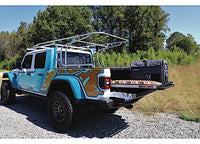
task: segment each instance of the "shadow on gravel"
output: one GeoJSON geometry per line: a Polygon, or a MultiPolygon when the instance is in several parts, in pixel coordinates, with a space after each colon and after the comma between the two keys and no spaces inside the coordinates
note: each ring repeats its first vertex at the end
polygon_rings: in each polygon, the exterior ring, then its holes
{"type": "Polygon", "coordinates": [[[52,128],[49,120],[48,117],[46,109],[47,105],[47,101],[42,99],[37,98],[28,96],[17,96],[16,99],[16,103],[6,107],[16,112],[27,116],[27,120],[40,127],[49,131],[65,135],[66,134],[69,136],[76,138],[83,137],[90,138],[94,138],[94,137],[98,138],[111,137],[116,134],[125,129],[129,126],[128,125],[122,117],[118,115],[114,114],[109,114],[97,111],[81,110],[80,114],[80,118],[78,124],[75,128],[70,131],[66,133],[61,133],[52,128]]]}

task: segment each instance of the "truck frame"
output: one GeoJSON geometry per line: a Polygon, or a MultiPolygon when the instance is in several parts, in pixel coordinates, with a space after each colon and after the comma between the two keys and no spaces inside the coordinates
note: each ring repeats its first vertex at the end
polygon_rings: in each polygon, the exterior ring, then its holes
{"type": "MultiPolygon", "coordinates": [[[[163,90],[168,88],[174,86],[173,82],[168,81],[168,66],[166,61],[160,60],[158,64],[160,65],[162,73],[159,81],[154,81],[151,79],[142,79],[144,78],[137,79],[137,77],[134,73],[135,68],[128,66],[105,66],[102,55],[106,50],[128,44],[128,40],[117,36],[102,32],[94,32],[91,33],[53,40],[37,44],[31,48],[27,48],[27,52],[21,62],[17,64],[17,69],[11,71],[11,72],[3,74],[3,79],[1,89],[1,101],[3,105],[13,104],[15,101],[16,94],[28,94],[49,100],[48,101],[47,108],[48,116],[53,127],[61,131],[66,131],[75,126],[78,118],[78,112],[81,107],[85,107],[95,109],[99,109],[108,112],[113,113],[121,107],[131,108],[133,103],[144,97],[144,96],[157,90],[163,90]],[[94,37],[99,37],[101,40],[94,39],[94,37]],[[97,63],[98,67],[96,67],[95,62],[97,63]]],[[[151,76],[150,72],[147,76],[151,76]]]]}

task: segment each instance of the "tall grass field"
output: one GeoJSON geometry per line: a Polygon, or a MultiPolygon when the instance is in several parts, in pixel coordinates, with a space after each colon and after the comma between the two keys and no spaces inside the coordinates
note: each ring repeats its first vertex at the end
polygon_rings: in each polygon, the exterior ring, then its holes
{"type": "MultiPolygon", "coordinates": [[[[137,111],[141,112],[145,114],[153,114],[161,112],[165,112],[176,113],[182,118],[188,120],[196,121],[200,121],[200,62],[198,62],[198,63],[190,65],[175,65],[169,66],[169,80],[174,82],[175,86],[170,88],[163,91],[157,91],[153,93],[146,96],[133,105],[132,111],[137,111]]],[[[2,77],[0,77],[0,84],[1,86],[2,77]]]]}
{"type": "Polygon", "coordinates": [[[169,80],[174,82],[175,86],[170,88],[163,91],[157,91],[146,96],[142,99],[136,103],[134,105],[132,111],[139,111],[147,114],[151,114],[159,112],[166,112],[175,113],[179,114],[180,118],[182,118],[188,120],[196,121],[200,121],[200,62],[197,63],[192,65],[184,65],[170,66],[169,69],[169,80]]]}

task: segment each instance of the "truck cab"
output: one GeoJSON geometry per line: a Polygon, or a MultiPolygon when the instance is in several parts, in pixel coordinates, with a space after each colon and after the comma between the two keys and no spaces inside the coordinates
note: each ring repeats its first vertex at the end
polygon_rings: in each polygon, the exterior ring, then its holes
{"type": "MultiPolygon", "coordinates": [[[[61,61],[65,61],[65,51],[62,51],[62,58],[61,60],[60,50],[56,50],[51,48],[47,49],[42,49],[31,51],[26,53],[20,65],[19,69],[17,69],[13,71],[17,76],[17,81],[18,89],[29,92],[35,92],[33,93],[44,95],[42,92],[42,88],[45,77],[46,72],[50,72],[51,70],[59,68],[63,68],[61,64],[61,61]]],[[[90,52],[77,50],[68,50],[66,54],[67,60],[67,68],[72,69],[88,68],[92,68],[94,67],[92,58],[90,52]]]]}

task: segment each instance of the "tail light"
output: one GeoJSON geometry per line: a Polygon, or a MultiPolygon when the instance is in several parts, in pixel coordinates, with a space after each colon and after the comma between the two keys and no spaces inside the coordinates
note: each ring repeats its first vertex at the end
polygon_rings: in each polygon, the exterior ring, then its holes
{"type": "Polygon", "coordinates": [[[99,85],[101,89],[110,89],[111,87],[111,78],[109,77],[100,77],[99,80],[99,85]]]}

